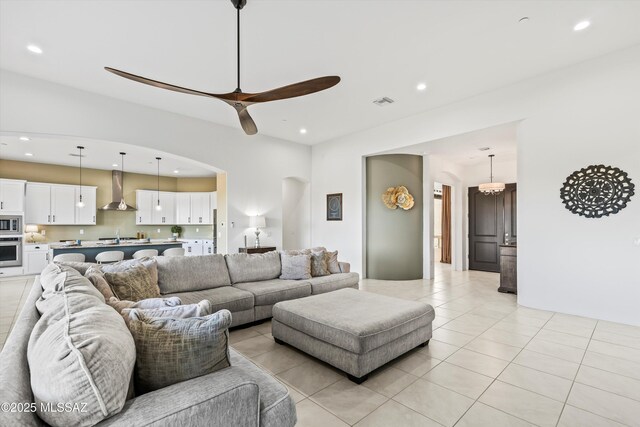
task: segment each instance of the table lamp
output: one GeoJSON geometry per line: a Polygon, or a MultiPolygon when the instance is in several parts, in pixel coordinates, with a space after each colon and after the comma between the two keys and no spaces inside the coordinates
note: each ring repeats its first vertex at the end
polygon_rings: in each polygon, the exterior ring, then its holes
{"type": "Polygon", "coordinates": [[[255,247],[258,248],[260,247],[259,234],[260,236],[260,228],[262,228],[266,227],[266,221],[264,216],[257,215],[255,216],[251,216],[250,219],[250,227],[255,229],[256,238],[255,243],[255,247]]]}
{"type": "Polygon", "coordinates": [[[29,224],[31,225],[26,225],[25,230],[26,233],[30,233],[30,235],[28,239],[28,242],[33,243],[35,242],[34,235],[35,234],[39,232],[38,225],[29,224]]]}

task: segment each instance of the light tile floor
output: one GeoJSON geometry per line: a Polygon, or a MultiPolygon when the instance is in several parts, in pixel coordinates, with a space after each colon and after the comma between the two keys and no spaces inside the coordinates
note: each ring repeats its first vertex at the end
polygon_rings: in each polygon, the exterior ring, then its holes
{"type": "MultiPolygon", "coordinates": [[[[232,346],[286,384],[297,404],[298,426],[480,426],[500,427],[537,426],[585,427],[598,426],[640,426],[640,327],[630,326],[517,306],[515,295],[497,293],[498,275],[475,271],[453,272],[440,265],[435,280],[395,281],[361,280],[361,290],[402,298],[427,302],[435,307],[434,335],[428,347],[415,349],[375,372],[360,386],[348,381],[343,373],[290,347],[274,344],[269,321],[231,332],[232,346]]],[[[32,278],[0,279],[0,342],[3,343],[17,312],[27,295],[32,278]]]]}

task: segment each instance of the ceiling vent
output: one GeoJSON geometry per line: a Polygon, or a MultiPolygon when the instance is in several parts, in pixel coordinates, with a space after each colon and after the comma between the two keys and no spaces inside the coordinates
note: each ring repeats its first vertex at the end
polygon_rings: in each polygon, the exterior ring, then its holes
{"type": "Polygon", "coordinates": [[[486,151],[490,150],[490,147],[482,147],[477,149],[480,151],[486,151]]]}
{"type": "Polygon", "coordinates": [[[388,97],[383,97],[373,101],[373,103],[379,106],[383,106],[388,105],[394,103],[394,100],[388,97]]]}
{"type": "Polygon", "coordinates": [[[85,158],[86,156],[87,155],[82,155],[75,153],[69,153],[69,156],[76,157],[80,157],[85,158]]]}

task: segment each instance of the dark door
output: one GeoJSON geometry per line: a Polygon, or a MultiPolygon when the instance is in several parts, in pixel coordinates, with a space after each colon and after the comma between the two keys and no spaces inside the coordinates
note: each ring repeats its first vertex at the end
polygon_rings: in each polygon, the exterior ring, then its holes
{"type": "Polygon", "coordinates": [[[496,272],[500,272],[499,245],[505,244],[505,233],[508,234],[509,241],[514,242],[517,237],[516,228],[517,220],[516,211],[516,184],[507,184],[504,192],[497,195],[483,195],[477,187],[470,187],[468,195],[469,201],[469,269],[496,272]]]}

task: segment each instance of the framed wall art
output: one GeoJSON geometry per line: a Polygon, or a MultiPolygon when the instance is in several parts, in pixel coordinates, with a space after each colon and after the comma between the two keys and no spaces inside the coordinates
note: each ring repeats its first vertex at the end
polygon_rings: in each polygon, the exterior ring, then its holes
{"type": "Polygon", "coordinates": [[[343,212],[342,193],[335,193],[333,194],[327,194],[326,213],[327,211],[327,221],[342,221],[343,216],[343,212]]]}

